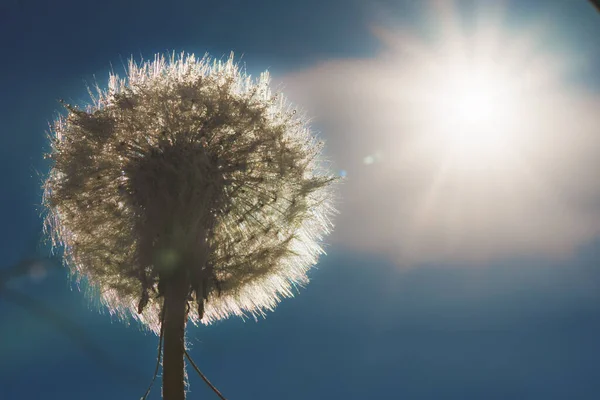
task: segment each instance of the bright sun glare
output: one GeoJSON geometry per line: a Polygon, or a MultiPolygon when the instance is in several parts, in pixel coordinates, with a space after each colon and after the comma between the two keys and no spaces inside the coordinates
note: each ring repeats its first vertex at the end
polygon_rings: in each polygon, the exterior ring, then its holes
{"type": "Polygon", "coordinates": [[[450,68],[454,71],[441,77],[434,95],[439,99],[436,105],[438,115],[436,119],[440,124],[438,128],[445,137],[447,144],[446,148],[453,153],[452,157],[461,162],[481,162],[483,156],[487,161],[504,156],[503,152],[511,145],[508,125],[514,125],[518,120],[518,116],[516,92],[511,81],[492,66],[488,65],[466,65],[458,63],[450,68]]]}
{"type": "MultiPolygon", "coordinates": [[[[530,38],[514,41],[493,21],[488,20],[472,33],[467,36],[455,19],[456,14],[446,2],[437,2],[441,6],[436,15],[443,35],[438,43],[425,43],[410,37],[403,37],[401,47],[402,61],[411,64],[409,88],[404,87],[411,99],[419,99],[415,111],[415,117],[421,120],[420,130],[431,144],[423,147],[433,149],[432,157],[444,159],[453,166],[467,173],[501,166],[511,160],[518,151],[522,137],[532,120],[539,120],[541,116],[528,113],[540,93],[536,91],[540,85],[547,85],[548,81],[540,82],[551,77],[553,64],[539,58],[532,62],[530,38]]],[[[498,11],[490,10],[490,16],[498,11]]]]}
{"type": "Polygon", "coordinates": [[[487,124],[493,121],[494,115],[494,95],[495,89],[493,80],[488,81],[472,82],[468,79],[463,79],[462,82],[459,82],[454,89],[455,93],[449,93],[455,100],[454,111],[461,122],[470,125],[476,125],[487,124]]]}
{"type": "MultiPolygon", "coordinates": [[[[573,243],[598,233],[598,212],[588,207],[598,202],[596,186],[590,185],[587,176],[597,169],[598,100],[571,86],[569,78],[588,60],[569,50],[566,54],[561,51],[563,45],[554,40],[556,27],[546,20],[514,21],[502,1],[470,2],[469,11],[463,14],[463,2],[448,0],[422,0],[428,12],[417,35],[412,24],[407,27],[401,22],[389,28],[379,27],[373,29],[384,46],[378,59],[335,65],[332,81],[347,75],[358,82],[339,80],[344,84],[342,93],[358,93],[358,97],[350,103],[357,114],[356,133],[366,133],[359,146],[375,146],[364,160],[365,169],[355,181],[356,206],[347,206],[360,216],[355,225],[373,230],[355,235],[358,244],[368,239],[373,249],[388,248],[408,263],[452,260],[485,262],[498,255],[531,254],[540,251],[555,254],[568,250],[573,243]],[[373,211],[363,211],[375,201],[373,211]]],[[[341,125],[352,133],[355,126],[341,125]]]]}

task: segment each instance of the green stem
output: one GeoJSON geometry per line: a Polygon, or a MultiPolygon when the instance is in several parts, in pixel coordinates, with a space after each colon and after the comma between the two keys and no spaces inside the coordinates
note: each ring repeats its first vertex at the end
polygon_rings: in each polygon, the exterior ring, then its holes
{"type": "Polygon", "coordinates": [[[185,329],[187,317],[187,299],[189,287],[189,282],[185,268],[178,268],[178,270],[169,278],[165,286],[164,301],[165,317],[164,322],[163,395],[163,399],[168,400],[185,400],[185,367],[184,363],[185,345],[185,329]]]}

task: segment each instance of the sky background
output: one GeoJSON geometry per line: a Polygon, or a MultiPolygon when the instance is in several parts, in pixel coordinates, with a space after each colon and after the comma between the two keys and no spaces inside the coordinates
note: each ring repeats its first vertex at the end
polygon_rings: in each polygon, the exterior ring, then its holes
{"type": "MultiPolygon", "coordinates": [[[[341,186],[336,232],[328,239],[327,254],[310,274],[312,283],[260,321],[232,319],[207,327],[189,327],[188,338],[195,362],[228,399],[597,399],[600,395],[600,185],[597,175],[600,167],[600,16],[585,0],[459,1],[342,0],[270,1],[56,1],[52,2],[4,0],[0,5],[0,167],[3,172],[0,190],[0,268],[9,268],[24,259],[47,254],[41,234],[41,182],[49,167],[42,155],[48,148],[45,131],[60,110],[57,99],[86,102],[86,84],[105,83],[111,65],[118,73],[129,57],[150,59],[156,52],[183,51],[220,57],[234,51],[252,75],[269,68],[274,83],[314,117],[314,127],[327,142],[327,154],[347,181],[341,186]],[[447,49],[453,49],[457,47],[492,49],[499,63],[516,59],[512,73],[527,84],[519,103],[524,111],[519,163],[497,162],[454,165],[436,186],[443,149],[419,143],[440,117],[428,96],[437,89],[422,79],[422,70],[434,63],[444,76],[447,49]]],[[[98,312],[55,264],[48,262],[7,283],[8,289],[35,298],[59,317],[43,319],[0,290],[0,399],[140,399],[150,381],[155,364],[157,337],[98,312]],[[55,326],[62,318],[72,321],[68,328],[55,326]]],[[[190,369],[190,398],[217,398],[190,369]]],[[[149,399],[160,398],[159,381],[149,399]]]]}

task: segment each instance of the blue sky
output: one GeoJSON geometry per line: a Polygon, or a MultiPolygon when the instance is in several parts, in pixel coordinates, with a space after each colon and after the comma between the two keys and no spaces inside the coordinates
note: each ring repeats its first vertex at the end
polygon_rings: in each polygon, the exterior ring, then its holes
{"type": "MultiPolygon", "coordinates": [[[[175,50],[220,56],[236,52],[252,74],[267,69],[312,116],[337,167],[349,175],[342,189],[337,227],[309,285],[259,322],[232,319],[207,327],[189,328],[188,336],[196,362],[228,399],[387,398],[420,399],[597,399],[600,391],[597,361],[600,356],[600,189],[596,182],[600,119],[594,115],[600,89],[600,17],[586,1],[506,1],[501,22],[491,22],[493,1],[462,1],[445,14],[427,1],[245,1],[97,2],[8,0],[0,5],[0,49],[4,56],[0,68],[0,167],[4,172],[0,196],[2,268],[8,268],[24,258],[41,254],[40,183],[48,167],[41,156],[47,148],[45,132],[59,109],[58,99],[86,101],[85,82],[104,82],[111,65],[117,70],[130,57],[175,50]],[[411,137],[422,133],[407,127],[429,127],[430,114],[410,121],[414,71],[421,67],[408,45],[444,66],[435,49],[443,48],[455,16],[464,31],[458,40],[480,35],[481,25],[501,30],[507,52],[531,37],[523,63],[536,77],[547,72],[540,94],[526,109],[545,113],[527,121],[534,135],[530,164],[544,191],[534,191],[522,175],[490,174],[456,175],[424,209],[420,197],[428,187],[432,167],[423,159],[412,159],[411,137]],[[464,196],[455,203],[469,205],[456,217],[449,198],[459,192],[464,196]],[[412,230],[415,215],[422,216],[420,236],[412,230]],[[489,203],[490,197],[505,196],[503,202],[489,203]],[[456,182],[469,182],[467,189],[456,182]]],[[[9,288],[32,296],[85,331],[86,347],[58,328],[0,295],[0,399],[140,398],[152,376],[158,338],[96,311],[61,270],[49,268],[42,279],[27,276],[9,281],[9,288]]],[[[190,399],[215,397],[190,370],[190,399]]],[[[159,382],[150,398],[160,398],[159,382]]]]}

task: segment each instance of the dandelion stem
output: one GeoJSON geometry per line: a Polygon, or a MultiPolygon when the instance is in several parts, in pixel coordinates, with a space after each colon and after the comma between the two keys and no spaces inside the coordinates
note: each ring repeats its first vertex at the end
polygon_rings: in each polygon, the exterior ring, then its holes
{"type": "Polygon", "coordinates": [[[164,299],[165,321],[164,319],[163,376],[163,399],[168,400],[185,400],[185,374],[184,370],[185,336],[185,328],[187,317],[187,300],[189,289],[189,281],[186,270],[180,267],[175,270],[174,274],[167,278],[165,289],[164,299]]]}

